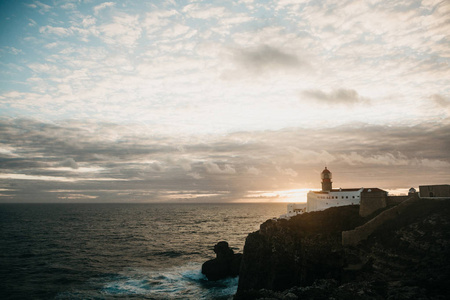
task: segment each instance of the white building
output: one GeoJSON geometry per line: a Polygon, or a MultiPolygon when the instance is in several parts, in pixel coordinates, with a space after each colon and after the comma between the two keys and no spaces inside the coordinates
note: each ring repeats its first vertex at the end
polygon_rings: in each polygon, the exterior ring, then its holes
{"type": "Polygon", "coordinates": [[[364,190],[364,188],[359,189],[336,189],[329,191],[310,191],[307,195],[307,204],[306,211],[308,212],[322,210],[326,209],[330,207],[342,206],[360,204],[361,194],[364,190]]]}
{"type": "MultiPolygon", "coordinates": [[[[370,193],[371,189],[358,188],[346,189],[332,189],[332,173],[325,167],[321,174],[322,184],[322,191],[309,191],[307,195],[307,200],[306,207],[304,203],[294,204],[289,204],[287,208],[287,214],[280,217],[288,218],[306,212],[308,212],[324,210],[330,207],[353,205],[359,205],[361,200],[361,195],[363,192],[370,193]]],[[[379,191],[379,189],[373,189],[375,190],[379,191]]]]}
{"type": "Polygon", "coordinates": [[[280,216],[280,218],[284,218],[288,219],[298,214],[300,214],[306,212],[306,204],[304,203],[291,203],[287,205],[287,213],[280,216]]]}

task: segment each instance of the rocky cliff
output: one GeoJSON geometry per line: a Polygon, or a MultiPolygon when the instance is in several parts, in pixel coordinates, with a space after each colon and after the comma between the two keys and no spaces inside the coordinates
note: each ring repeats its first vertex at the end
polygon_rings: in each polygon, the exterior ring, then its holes
{"type": "Polygon", "coordinates": [[[262,224],[259,231],[250,234],[246,240],[240,272],[239,285],[235,299],[258,299],[262,298],[283,299],[372,299],[445,299],[450,293],[450,259],[450,201],[419,200],[409,205],[398,217],[388,220],[380,226],[366,239],[354,246],[342,246],[342,232],[351,230],[366,223],[375,216],[363,218],[359,216],[358,206],[335,207],[319,212],[306,213],[287,220],[269,220],[262,224]]]}

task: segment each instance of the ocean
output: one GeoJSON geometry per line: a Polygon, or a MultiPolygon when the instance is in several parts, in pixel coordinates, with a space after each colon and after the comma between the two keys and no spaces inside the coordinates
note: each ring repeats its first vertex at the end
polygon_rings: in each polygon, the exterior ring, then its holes
{"type": "Polygon", "coordinates": [[[201,273],[201,263],[216,256],[212,249],[217,242],[224,240],[238,252],[242,252],[246,237],[249,233],[257,230],[262,222],[285,213],[287,204],[0,204],[0,299],[230,299],[236,291],[238,279],[232,278],[210,283],[201,273]]]}

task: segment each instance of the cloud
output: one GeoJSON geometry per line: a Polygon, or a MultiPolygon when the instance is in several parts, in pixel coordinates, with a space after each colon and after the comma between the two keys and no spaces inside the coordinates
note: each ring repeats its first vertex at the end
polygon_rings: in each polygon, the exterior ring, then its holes
{"type": "Polygon", "coordinates": [[[20,174],[16,174],[0,173],[0,178],[6,180],[16,180],[14,179],[23,180],[35,180],[42,181],[61,182],[73,182],[74,180],[70,178],[53,176],[35,175],[20,174]]]}
{"type": "Polygon", "coordinates": [[[71,200],[88,199],[95,199],[99,197],[99,196],[88,195],[84,194],[77,194],[71,193],[67,195],[64,195],[58,196],[58,199],[65,200],[71,200]]]}
{"type": "Polygon", "coordinates": [[[174,17],[180,14],[175,10],[157,10],[150,12],[146,13],[145,18],[142,24],[142,26],[146,29],[147,33],[153,33],[161,30],[172,22],[171,18],[176,18],[174,17]]]}
{"type": "Polygon", "coordinates": [[[51,34],[56,35],[60,37],[63,37],[68,36],[72,34],[72,31],[69,29],[61,27],[55,27],[48,25],[47,25],[39,28],[39,32],[43,34],[51,34]]]}
{"type": "Polygon", "coordinates": [[[286,156],[291,158],[293,162],[310,163],[319,163],[328,164],[337,160],[336,156],[331,154],[327,151],[323,150],[320,151],[315,149],[314,150],[310,149],[302,149],[298,147],[289,146],[285,148],[287,152],[286,156]]]}
{"type": "Polygon", "coordinates": [[[79,167],[76,161],[72,158],[68,158],[66,159],[62,162],[58,165],[60,166],[73,168],[71,169],[78,169],[79,167]]]}
{"type": "Polygon", "coordinates": [[[31,4],[26,4],[28,7],[33,8],[37,8],[39,13],[42,14],[44,14],[48,12],[52,9],[52,7],[39,1],[35,1],[31,4]]]}
{"type": "Polygon", "coordinates": [[[218,18],[224,17],[224,16],[227,12],[225,8],[220,6],[218,7],[207,6],[201,5],[198,3],[192,3],[194,4],[190,4],[186,5],[183,9],[183,12],[187,13],[188,16],[192,18],[203,19],[218,18]]]}
{"type": "Polygon", "coordinates": [[[253,175],[259,175],[261,174],[261,170],[259,170],[259,169],[252,166],[247,168],[247,173],[253,175]]]}
{"type": "Polygon", "coordinates": [[[63,9],[72,10],[76,9],[76,5],[73,3],[66,3],[59,6],[63,9]]]}
{"type": "Polygon", "coordinates": [[[83,26],[84,27],[88,27],[94,25],[95,25],[96,21],[96,19],[90,16],[87,16],[83,18],[81,23],[83,26]]]}
{"type": "Polygon", "coordinates": [[[450,146],[450,124],[424,124],[416,126],[377,126],[361,123],[337,127],[317,129],[305,128],[290,128],[268,131],[242,131],[220,136],[174,136],[154,135],[145,126],[75,121],[52,123],[26,119],[4,119],[0,120],[0,134],[2,138],[2,147],[0,151],[1,189],[14,189],[2,192],[7,199],[58,201],[57,194],[48,192],[58,183],[59,188],[74,191],[66,194],[82,194],[98,196],[94,201],[124,201],[124,192],[137,201],[162,200],[166,190],[181,191],[192,190],[194,185],[197,193],[222,195],[214,198],[218,201],[230,201],[240,199],[250,191],[275,191],[319,187],[320,181],[319,176],[325,162],[335,175],[335,184],[344,187],[375,186],[383,188],[408,187],[428,183],[449,182],[450,157],[448,153],[450,146]],[[38,198],[29,198],[37,194],[38,198]]]}
{"type": "Polygon", "coordinates": [[[338,159],[339,161],[347,163],[352,166],[364,164],[373,165],[400,166],[404,166],[412,163],[410,159],[401,153],[396,153],[370,154],[363,155],[355,152],[351,152],[348,154],[341,154],[338,159]]]}
{"type": "Polygon", "coordinates": [[[310,0],[280,0],[278,1],[277,2],[277,9],[282,9],[287,6],[296,5],[297,5],[310,2],[310,0]]]}
{"type": "Polygon", "coordinates": [[[198,173],[187,173],[187,175],[195,179],[201,179],[204,177],[202,176],[198,173]]]}
{"type": "MultiPolygon", "coordinates": [[[[319,105],[304,106],[308,101],[293,103],[300,91],[321,92],[313,100],[320,103],[369,103],[362,100],[370,98],[373,110],[386,108],[386,114],[371,115],[370,122],[378,124],[397,122],[419,123],[422,118],[437,120],[448,115],[447,111],[437,114],[417,108],[426,104],[428,96],[434,93],[444,95],[448,70],[445,63],[449,46],[441,39],[446,25],[441,21],[444,3],[427,3],[420,11],[421,17],[398,23],[395,5],[383,5],[378,1],[371,2],[376,9],[371,11],[368,4],[347,2],[333,3],[326,1],[321,6],[314,2],[288,5],[281,11],[276,11],[276,3],[263,7],[255,2],[255,10],[250,10],[241,5],[235,6],[223,17],[194,20],[182,12],[184,5],[155,3],[147,5],[116,5],[114,9],[104,8],[96,17],[92,9],[101,2],[83,5],[82,11],[64,11],[58,16],[38,20],[43,34],[36,36],[28,26],[24,33],[28,42],[19,48],[28,54],[33,47],[43,55],[40,60],[12,58],[17,64],[1,65],[11,90],[26,93],[19,101],[1,103],[0,111],[5,115],[11,113],[15,116],[35,116],[41,118],[60,119],[65,116],[81,119],[98,118],[115,122],[126,122],[131,119],[137,122],[154,123],[153,131],[228,132],[232,130],[277,129],[289,126],[307,126],[316,122],[320,113],[333,125],[349,121],[363,121],[371,113],[365,105],[354,105],[355,113],[347,114],[345,104],[334,110],[320,111],[319,105]],[[335,88],[348,87],[357,92],[357,97],[333,95],[335,88]],[[274,12],[273,17],[261,22],[258,11],[274,12]],[[404,114],[404,106],[415,101],[408,112],[404,114]],[[37,71],[30,73],[26,65],[34,66],[37,71]],[[402,45],[391,46],[392,35],[395,44],[402,40],[402,45]],[[386,24],[377,15],[388,16],[386,24]],[[20,86],[11,82],[17,79],[21,81],[20,86]],[[373,31],[377,28],[382,28],[381,34],[373,31]],[[408,30],[412,24],[417,30],[408,30]],[[413,52],[405,55],[406,48],[413,52]]],[[[221,8],[216,4],[195,2],[188,10],[200,12],[204,8],[221,8]]],[[[400,10],[416,11],[401,3],[400,10]]]]}
{"type": "Polygon", "coordinates": [[[28,18],[29,24],[28,22],[28,26],[33,27],[37,26],[37,22],[32,19],[28,18]]]}
{"type": "Polygon", "coordinates": [[[167,38],[176,38],[182,35],[187,34],[190,30],[190,28],[191,27],[180,24],[175,24],[169,28],[162,33],[162,37],[167,38]]]}
{"type": "Polygon", "coordinates": [[[293,177],[295,177],[299,174],[296,171],[291,168],[287,168],[285,169],[278,167],[277,168],[277,169],[279,173],[293,177]]]}
{"type": "Polygon", "coordinates": [[[301,92],[301,96],[323,103],[334,105],[335,104],[345,104],[349,105],[358,104],[366,104],[370,102],[367,98],[360,96],[355,90],[351,89],[337,89],[327,93],[320,90],[314,89],[312,90],[305,90],[301,92]]]}
{"type": "Polygon", "coordinates": [[[207,173],[212,174],[235,174],[236,172],[236,170],[234,168],[227,164],[223,165],[223,167],[222,168],[217,165],[217,164],[209,162],[206,163],[204,165],[207,172],[207,173]]]}
{"type": "Polygon", "coordinates": [[[151,164],[150,163],[150,167],[155,171],[160,172],[164,170],[164,168],[159,162],[155,162],[151,164]]]}
{"type": "Polygon", "coordinates": [[[245,69],[255,73],[280,69],[295,69],[306,66],[306,62],[301,61],[296,55],[285,52],[275,47],[265,45],[261,45],[254,48],[239,49],[234,51],[234,55],[233,59],[236,63],[236,64],[245,69]]]}
{"type": "Polygon", "coordinates": [[[434,103],[441,107],[445,107],[445,108],[450,106],[450,99],[444,97],[444,96],[437,94],[435,94],[430,97],[434,103]]]}
{"type": "Polygon", "coordinates": [[[97,15],[98,15],[100,11],[108,7],[112,7],[116,5],[115,4],[114,2],[105,2],[103,3],[98,5],[93,8],[94,14],[97,15]]]}
{"type": "Polygon", "coordinates": [[[126,47],[132,47],[136,46],[137,41],[140,37],[142,32],[142,27],[140,24],[138,15],[118,14],[113,17],[113,22],[105,24],[98,26],[98,30],[101,32],[100,37],[105,43],[109,44],[118,45],[126,47]]]}
{"type": "MultiPolygon", "coordinates": [[[[14,55],[24,54],[22,50],[20,49],[18,49],[14,47],[10,47],[6,46],[8,47],[4,47],[8,53],[10,53],[14,55]]],[[[3,50],[0,50],[0,54],[2,51],[3,50]]]]}
{"type": "Polygon", "coordinates": [[[187,159],[182,158],[177,161],[177,162],[180,167],[185,171],[191,171],[192,169],[191,161],[187,159]]]}

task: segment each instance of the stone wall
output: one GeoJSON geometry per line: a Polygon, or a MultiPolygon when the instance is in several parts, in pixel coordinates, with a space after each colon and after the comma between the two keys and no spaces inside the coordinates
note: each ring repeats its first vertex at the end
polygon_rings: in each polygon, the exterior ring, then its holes
{"type": "Polygon", "coordinates": [[[345,231],[342,232],[342,242],[343,246],[354,246],[358,244],[363,240],[367,239],[373,232],[386,222],[396,218],[406,210],[409,206],[413,205],[420,200],[420,199],[416,193],[415,195],[411,196],[408,200],[404,201],[398,205],[384,211],[363,225],[358,227],[353,230],[345,231]]]}
{"type": "Polygon", "coordinates": [[[420,193],[420,197],[450,197],[450,185],[446,184],[447,185],[433,185],[419,186],[420,193]]]}
{"type": "Polygon", "coordinates": [[[387,193],[384,191],[379,190],[381,191],[376,191],[368,192],[364,191],[361,193],[360,208],[359,212],[360,216],[364,217],[368,216],[374,212],[387,206],[387,193]]]}
{"type": "Polygon", "coordinates": [[[408,199],[410,196],[404,195],[406,196],[387,196],[387,206],[392,206],[397,205],[408,199]]]}

